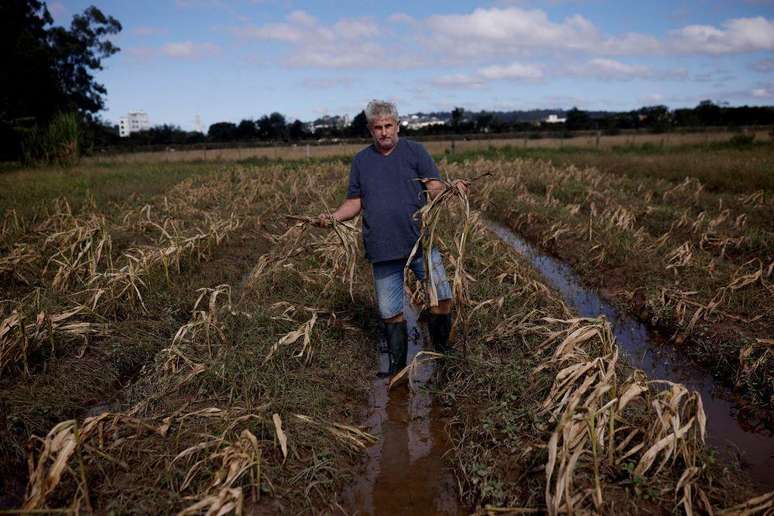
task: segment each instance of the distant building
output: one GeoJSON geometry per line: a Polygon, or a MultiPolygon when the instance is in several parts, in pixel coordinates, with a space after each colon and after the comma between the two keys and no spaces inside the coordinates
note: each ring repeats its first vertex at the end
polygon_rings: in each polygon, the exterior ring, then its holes
{"type": "Polygon", "coordinates": [[[313,133],[319,130],[332,129],[342,129],[350,125],[351,121],[348,115],[340,116],[330,116],[326,115],[312,122],[306,123],[306,129],[313,133]]]}
{"type": "Polygon", "coordinates": [[[400,125],[408,129],[419,129],[430,126],[439,125],[443,125],[446,123],[439,118],[421,115],[414,114],[400,117],[400,125]]]}
{"type": "Polygon", "coordinates": [[[150,124],[148,114],[139,110],[138,112],[131,112],[127,114],[127,116],[119,119],[119,133],[120,137],[127,137],[132,133],[150,129],[150,124]]]}
{"type": "Polygon", "coordinates": [[[566,122],[566,116],[565,118],[561,118],[556,114],[549,114],[547,118],[543,121],[546,123],[552,124],[557,123],[562,123],[566,122]]]}

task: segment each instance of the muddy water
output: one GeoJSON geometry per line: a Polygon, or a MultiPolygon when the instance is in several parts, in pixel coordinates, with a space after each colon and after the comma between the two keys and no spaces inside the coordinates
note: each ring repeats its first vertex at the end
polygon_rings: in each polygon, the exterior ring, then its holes
{"type": "Polygon", "coordinates": [[[616,338],[630,365],[646,372],[650,378],[682,383],[691,389],[699,392],[708,418],[708,441],[727,458],[739,456],[742,464],[754,480],[768,487],[774,487],[774,436],[757,422],[748,420],[742,406],[729,389],[717,384],[710,374],[694,364],[674,346],[670,345],[641,322],[619,311],[592,291],[583,287],[581,281],[569,265],[545,255],[500,224],[488,220],[487,227],[527,259],[543,276],[546,283],[559,292],[567,304],[583,317],[597,317],[603,314],[611,324],[616,338]]]}
{"type": "MultiPolygon", "coordinates": [[[[456,492],[456,483],[451,470],[445,463],[444,456],[448,449],[443,417],[427,389],[432,381],[433,364],[423,364],[413,379],[413,390],[405,383],[388,391],[389,379],[375,378],[370,396],[367,430],[379,438],[378,442],[367,449],[366,471],[344,495],[345,506],[352,514],[385,515],[410,514],[415,515],[466,514],[459,504],[456,492]]],[[[424,348],[430,348],[423,325],[417,324],[416,313],[408,308],[406,315],[409,336],[408,361],[424,348]]],[[[380,371],[386,371],[388,367],[386,353],[380,353],[380,371]]],[[[404,306],[411,306],[407,300],[404,306]]]]}

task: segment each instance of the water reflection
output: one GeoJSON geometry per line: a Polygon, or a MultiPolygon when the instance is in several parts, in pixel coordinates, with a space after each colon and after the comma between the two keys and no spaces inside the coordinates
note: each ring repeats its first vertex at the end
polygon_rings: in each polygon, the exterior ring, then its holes
{"type": "MultiPolygon", "coordinates": [[[[428,515],[465,513],[458,503],[453,475],[442,459],[448,448],[442,417],[426,387],[433,374],[433,363],[421,365],[413,379],[414,390],[410,391],[406,384],[387,390],[389,379],[379,377],[374,381],[369,402],[370,410],[366,425],[368,431],[379,437],[379,441],[367,450],[366,473],[344,494],[345,503],[350,511],[360,514],[407,514],[428,515]]],[[[408,362],[428,344],[425,330],[417,321],[417,314],[406,299],[406,315],[409,337],[408,362]]],[[[380,372],[388,369],[387,356],[379,352],[380,372]]],[[[383,350],[383,342],[378,349],[383,350]]]]}

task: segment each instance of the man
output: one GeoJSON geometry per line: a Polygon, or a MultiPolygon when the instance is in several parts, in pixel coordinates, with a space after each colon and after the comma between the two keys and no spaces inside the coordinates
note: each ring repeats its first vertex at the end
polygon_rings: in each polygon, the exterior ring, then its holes
{"type": "MultiPolygon", "coordinates": [[[[367,258],[372,264],[378,308],[384,324],[390,359],[390,375],[394,374],[406,366],[407,344],[407,326],[403,315],[404,289],[404,267],[420,234],[419,223],[413,216],[425,203],[427,194],[433,197],[443,190],[439,172],[432,158],[420,143],[399,138],[399,125],[397,109],[393,103],[374,100],[367,105],[365,112],[373,144],[359,152],[353,159],[346,200],[331,214],[319,214],[318,225],[329,226],[333,219],[343,222],[363,213],[363,239],[367,258]]],[[[451,350],[448,343],[451,326],[450,314],[452,293],[443,265],[440,252],[433,248],[432,257],[433,276],[438,297],[438,306],[432,307],[428,325],[431,339],[437,351],[447,353],[451,350]]],[[[421,250],[409,266],[418,278],[423,281],[426,273],[421,250]]],[[[458,187],[467,190],[467,183],[457,180],[458,187]]]]}

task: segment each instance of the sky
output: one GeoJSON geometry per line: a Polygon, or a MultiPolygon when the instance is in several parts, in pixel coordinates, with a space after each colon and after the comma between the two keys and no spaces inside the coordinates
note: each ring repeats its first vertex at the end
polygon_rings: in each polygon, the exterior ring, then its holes
{"type": "Polygon", "coordinates": [[[735,105],[774,105],[774,0],[563,0],[533,1],[527,0],[386,2],[263,0],[85,0],[57,0],[46,2],[57,25],[69,25],[72,16],[93,5],[122,22],[123,31],[112,38],[122,51],[105,60],[95,79],[107,87],[106,110],[100,116],[115,123],[129,111],[146,111],[153,125],[170,123],[188,130],[207,127],[214,122],[257,118],[276,110],[290,119],[312,120],[323,115],[356,115],[371,98],[393,100],[402,114],[452,109],[458,105],[472,111],[544,109],[628,110],[661,103],[671,108],[692,107],[706,99],[735,105]]]}

